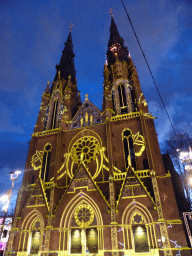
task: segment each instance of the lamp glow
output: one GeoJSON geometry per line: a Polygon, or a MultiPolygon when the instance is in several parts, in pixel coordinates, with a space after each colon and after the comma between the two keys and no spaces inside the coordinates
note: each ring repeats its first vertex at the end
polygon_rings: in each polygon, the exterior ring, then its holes
{"type": "Polygon", "coordinates": [[[0,201],[2,202],[6,202],[9,198],[8,195],[4,195],[0,197],[0,201]]]}

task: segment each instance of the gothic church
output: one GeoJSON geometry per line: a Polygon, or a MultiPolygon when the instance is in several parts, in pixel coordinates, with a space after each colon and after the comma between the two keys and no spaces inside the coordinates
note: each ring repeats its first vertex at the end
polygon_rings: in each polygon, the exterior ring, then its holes
{"type": "Polygon", "coordinates": [[[36,255],[57,255],[61,256],[74,255],[99,255],[103,256],[118,255],[155,255],[188,255],[190,250],[187,245],[185,234],[178,210],[169,171],[164,168],[153,120],[153,115],[149,114],[148,105],[141,89],[137,71],[122,38],[119,33],[113,17],[111,16],[110,36],[108,44],[107,60],[104,66],[103,105],[101,111],[90,101],[87,94],[84,103],[81,102],[80,93],[77,88],[71,30],[70,31],[59,63],[56,67],[56,73],[53,84],[48,83],[43,95],[39,113],[30,144],[22,186],[18,194],[14,220],[7,248],[7,254],[14,254],[19,256],[36,255]]]}

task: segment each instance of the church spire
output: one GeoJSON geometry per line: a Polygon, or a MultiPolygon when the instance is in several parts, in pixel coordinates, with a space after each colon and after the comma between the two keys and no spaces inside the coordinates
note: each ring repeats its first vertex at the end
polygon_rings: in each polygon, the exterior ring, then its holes
{"type": "Polygon", "coordinates": [[[103,109],[103,113],[105,113],[105,117],[109,118],[113,115],[121,115],[142,110],[144,113],[148,113],[147,103],[140,87],[139,80],[135,67],[131,58],[130,58],[128,50],[126,46],[124,46],[124,40],[120,35],[117,27],[114,20],[112,13],[111,12],[111,17],[110,36],[108,44],[107,58],[108,62],[104,66],[104,86],[103,109]]]}
{"type": "Polygon", "coordinates": [[[115,57],[114,55],[115,51],[118,55],[120,61],[128,61],[128,51],[127,47],[124,46],[124,41],[122,37],[120,35],[118,29],[116,25],[111,11],[111,19],[110,34],[110,38],[108,44],[108,49],[107,54],[108,62],[109,66],[114,64],[115,62],[115,57]]]}
{"type": "Polygon", "coordinates": [[[63,77],[66,81],[68,81],[68,77],[71,76],[71,82],[74,84],[76,84],[76,75],[74,62],[74,58],[75,56],[73,52],[73,48],[71,30],[71,25],[70,27],[70,31],[67,40],[65,44],[65,47],[62,53],[62,57],[61,57],[59,65],[56,65],[57,72],[54,80],[55,82],[58,78],[58,73],[60,70],[60,75],[61,81],[63,77]]]}

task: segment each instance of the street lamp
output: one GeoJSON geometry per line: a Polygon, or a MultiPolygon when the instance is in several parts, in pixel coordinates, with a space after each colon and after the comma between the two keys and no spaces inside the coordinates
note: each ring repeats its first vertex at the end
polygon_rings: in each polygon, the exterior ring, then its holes
{"type": "Polygon", "coordinates": [[[190,145],[189,147],[189,151],[181,151],[179,149],[176,151],[180,151],[179,157],[179,158],[181,161],[181,163],[185,164],[185,167],[184,167],[186,171],[192,171],[192,151],[190,145]]]}
{"type": "Polygon", "coordinates": [[[14,187],[14,183],[17,179],[19,175],[22,172],[18,171],[14,171],[9,173],[10,177],[10,179],[12,182],[11,189],[7,190],[6,194],[0,197],[0,201],[2,202],[6,202],[6,206],[5,204],[2,209],[4,211],[4,215],[3,220],[1,227],[0,235],[1,243],[2,241],[3,233],[5,224],[5,220],[7,215],[9,205],[12,193],[13,187],[14,187]]]}
{"type": "Polygon", "coordinates": [[[17,179],[19,175],[20,173],[21,175],[21,171],[17,171],[19,170],[15,171],[9,173],[10,177],[11,182],[12,180],[12,184],[11,188],[15,187],[14,186],[14,183],[17,179]]]}

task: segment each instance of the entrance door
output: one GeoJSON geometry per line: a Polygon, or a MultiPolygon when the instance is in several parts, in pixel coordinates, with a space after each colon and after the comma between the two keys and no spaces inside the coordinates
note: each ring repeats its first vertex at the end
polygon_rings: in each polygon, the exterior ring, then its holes
{"type": "Polygon", "coordinates": [[[147,231],[145,225],[139,225],[137,226],[133,226],[134,243],[135,245],[135,252],[141,252],[139,253],[145,252],[149,252],[149,248],[147,235],[147,231]]]}
{"type": "Polygon", "coordinates": [[[33,231],[32,234],[31,247],[30,254],[38,254],[40,243],[40,231],[33,231]]]}

